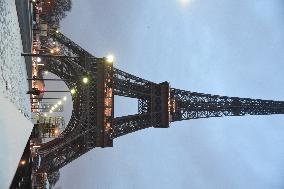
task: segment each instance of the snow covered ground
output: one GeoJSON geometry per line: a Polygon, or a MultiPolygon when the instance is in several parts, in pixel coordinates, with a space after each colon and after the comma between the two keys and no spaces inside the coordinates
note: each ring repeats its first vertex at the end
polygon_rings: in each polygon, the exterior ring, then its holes
{"type": "Polygon", "coordinates": [[[0,188],[4,189],[8,188],[12,180],[18,166],[18,163],[24,150],[27,141],[32,130],[33,125],[30,120],[31,116],[30,110],[29,97],[26,93],[28,89],[27,75],[24,58],[20,56],[23,50],[17,14],[16,10],[15,1],[9,0],[0,0],[0,168],[1,166],[0,175],[0,188]]]}
{"type": "Polygon", "coordinates": [[[14,1],[0,0],[0,64],[0,94],[1,94],[15,105],[27,118],[31,117],[30,109],[29,96],[25,93],[28,89],[27,74],[26,72],[25,61],[23,57],[21,57],[21,53],[23,50],[21,38],[16,9],[15,3],[14,1]]]}

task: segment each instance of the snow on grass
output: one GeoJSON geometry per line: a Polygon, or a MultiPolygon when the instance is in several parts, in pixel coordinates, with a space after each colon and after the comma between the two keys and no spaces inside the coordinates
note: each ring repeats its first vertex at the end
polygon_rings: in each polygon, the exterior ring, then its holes
{"type": "Polygon", "coordinates": [[[30,109],[29,96],[25,93],[28,89],[27,74],[25,65],[25,61],[23,57],[21,57],[21,53],[23,50],[20,32],[15,3],[15,1],[0,0],[0,94],[10,100],[27,118],[31,117],[30,109]]]}

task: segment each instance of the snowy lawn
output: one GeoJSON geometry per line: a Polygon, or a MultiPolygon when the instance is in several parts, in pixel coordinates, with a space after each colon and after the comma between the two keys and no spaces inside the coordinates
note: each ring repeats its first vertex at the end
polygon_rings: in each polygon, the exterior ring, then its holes
{"type": "Polygon", "coordinates": [[[27,75],[24,58],[20,56],[20,55],[23,50],[15,3],[14,1],[8,0],[0,0],[0,168],[0,189],[8,188],[12,180],[18,166],[18,163],[24,150],[27,141],[32,130],[33,125],[30,120],[31,115],[30,111],[29,96],[25,94],[28,89],[27,75]]]}
{"type": "Polygon", "coordinates": [[[23,50],[18,21],[16,9],[14,1],[0,0],[0,64],[0,94],[1,94],[8,99],[20,110],[21,110],[26,117],[30,118],[30,111],[29,96],[25,93],[28,89],[27,75],[26,71],[25,62],[23,57],[21,57],[21,53],[23,50]]]}

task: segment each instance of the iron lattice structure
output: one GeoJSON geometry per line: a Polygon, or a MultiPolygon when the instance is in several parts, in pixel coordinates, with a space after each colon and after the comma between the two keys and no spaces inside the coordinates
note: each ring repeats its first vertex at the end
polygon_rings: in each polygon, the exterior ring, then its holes
{"type": "Polygon", "coordinates": [[[113,67],[113,65],[108,63],[105,58],[98,58],[92,55],[61,33],[52,33],[50,40],[50,45],[55,39],[62,50],[61,54],[69,56],[75,56],[78,58],[46,58],[47,63],[45,69],[55,74],[65,81],[67,86],[76,90],[76,93],[72,96],[73,108],[71,119],[59,138],[53,140],[43,145],[39,150],[42,160],[39,171],[47,172],[51,174],[58,171],[61,168],[92,149],[96,147],[111,147],[115,138],[143,129],[150,127],[161,128],[168,128],[170,122],[193,119],[214,117],[231,116],[256,115],[284,114],[284,102],[277,101],[243,98],[222,96],[199,93],[181,90],[170,87],[168,82],[156,83],[138,77],[113,67]],[[138,99],[138,114],[114,118],[113,108],[114,95],[129,97],[138,99]],[[89,82],[87,85],[82,83],[82,78],[88,76],[89,82]]]}

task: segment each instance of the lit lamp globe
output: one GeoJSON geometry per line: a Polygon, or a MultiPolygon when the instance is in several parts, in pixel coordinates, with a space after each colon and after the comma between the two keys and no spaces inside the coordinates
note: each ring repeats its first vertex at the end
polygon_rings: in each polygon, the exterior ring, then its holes
{"type": "Polygon", "coordinates": [[[83,78],[83,83],[86,84],[88,83],[88,78],[86,77],[83,78]]]}
{"type": "Polygon", "coordinates": [[[39,57],[37,57],[36,60],[38,63],[41,62],[41,58],[39,57]]]}
{"type": "Polygon", "coordinates": [[[71,94],[75,94],[75,89],[72,89],[70,90],[71,94]]]}

